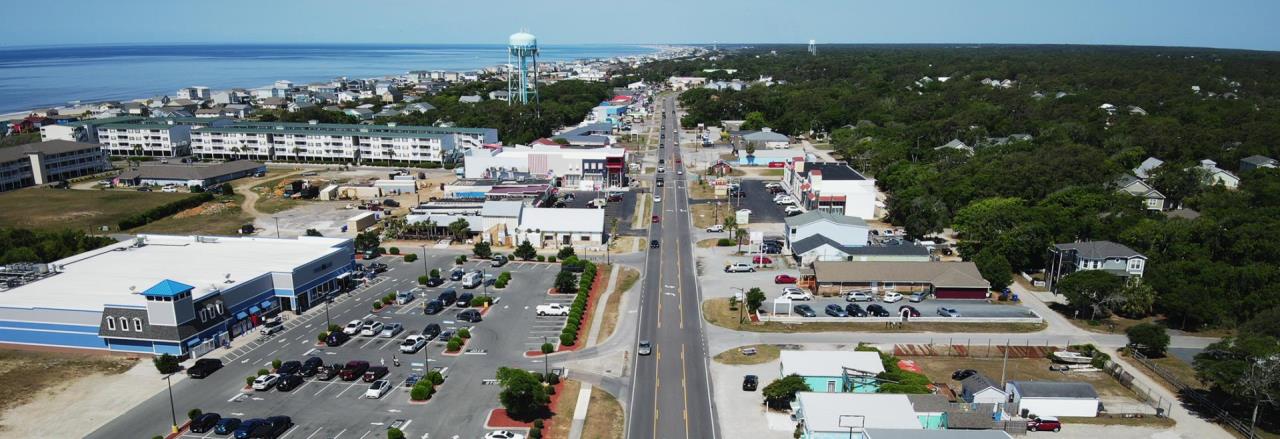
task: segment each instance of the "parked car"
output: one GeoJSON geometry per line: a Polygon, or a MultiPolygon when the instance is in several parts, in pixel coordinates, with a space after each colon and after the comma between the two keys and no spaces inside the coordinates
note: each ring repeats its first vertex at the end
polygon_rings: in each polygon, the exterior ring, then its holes
{"type": "Polygon", "coordinates": [[[462,293],[456,301],[455,305],[460,308],[465,308],[470,307],[471,303],[475,296],[471,293],[462,293]]]}
{"type": "Polygon", "coordinates": [[[715,233],[719,232],[723,232],[725,229],[723,225],[721,224],[716,224],[707,228],[706,231],[709,232],[715,233]]]}
{"type": "Polygon", "coordinates": [[[222,418],[215,424],[214,431],[215,434],[224,435],[232,434],[237,428],[239,428],[242,422],[240,418],[222,418]]]}
{"type": "Polygon", "coordinates": [[[899,301],[903,299],[903,296],[899,293],[890,291],[892,292],[885,292],[881,300],[886,303],[894,303],[899,301]]]}
{"type": "Polygon", "coordinates": [[[266,375],[258,376],[253,382],[252,387],[254,390],[261,391],[269,390],[277,384],[280,376],[276,374],[268,374],[266,375]]]}
{"type": "Polygon", "coordinates": [[[757,375],[745,375],[743,379],[742,390],[747,391],[755,391],[758,387],[758,383],[759,381],[757,375]]]}
{"type": "Polygon", "coordinates": [[[453,281],[460,281],[466,273],[465,269],[461,268],[462,267],[458,267],[451,270],[449,274],[449,279],[453,281]]]}
{"type": "Polygon", "coordinates": [[[914,293],[908,298],[909,302],[915,303],[919,303],[924,301],[926,296],[924,293],[914,293]]]}
{"type": "Polygon", "coordinates": [[[289,430],[293,425],[291,418],[284,416],[276,416],[267,418],[263,423],[256,426],[248,436],[248,438],[257,438],[274,439],[279,437],[289,430]]]}
{"type": "Polygon", "coordinates": [[[852,291],[845,294],[845,300],[848,302],[857,302],[864,301],[869,302],[874,300],[874,297],[869,293],[861,291],[852,291]]]}
{"type": "Polygon", "coordinates": [[[805,304],[796,305],[792,308],[795,313],[804,317],[816,317],[816,313],[810,306],[805,304]]]}
{"type": "Polygon", "coordinates": [[[389,368],[382,366],[372,366],[367,369],[362,376],[362,380],[365,382],[373,382],[379,380],[384,377],[389,373],[389,368]]]}
{"type": "Polygon", "coordinates": [[[427,315],[433,315],[438,313],[444,309],[444,304],[439,300],[432,300],[424,304],[423,312],[427,315]]]}
{"type": "Polygon", "coordinates": [[[339,346],[343,344],[350,339],[350,335],[344,332],[338,332],[334,331],[336,332],[332,332],[326,337],[325,344],[330,347],[335,347],[339,346]]]}
{"type": "Polygon", "coordinates": [[[284,330],[283,322],[280,318],[267,319],[260,328],[259,332],[263,335],[271,335],[280,332],[284,330]]]}
{"type": "Polygon", "coordinates": [[[389,270],[389,267],[386,263],[375,262],[368,265],[368,271],[375,273],[381,273],[385,272],[389,270]]]}
{"type": "Polygon", "coordinates": [[[346,363],[346,364],[339,373],[339,377],[344,381],[353,381],[363,376],[370,366],[367,361],[353,360],[346,363]]]}
{"type": "Polygon", "coordinates": [[[781,298],[796,301],[808,301],[813,299],[813,295],[797,287],[785,287],[782,291],[781,298]]]}
{"type": "Polygon", "coordinates": [[[869,304],[866,308],[867,313],[874,317],[887,317],[891,316],[891,313],[881,305],[872,303],[874,304],[869,304]]]}
{"type": "Polygon", "coordinates": [[[525,435],[506,430],[498,430],[491,432],[487,433],[484,437],[484,439],[525,439],[525,435]]]}
{"type": "Polygon", "coordinates": [[[425,285],[429,287],[436,287],[441,285],[444,283],[444,279],[439,277],[430,277],[427,281],[425,285]]]}
{"type": "Polygon", "coordinates": [[[409,335],[400,345],[400,351],[403,353],[416,353],[426,345],[428,341],[427,338],[421,335],[409,335]]]}
{"type": "Polygon", "coordinates": [[[393,338],[403,331],[404,328],[402,324],[393,322],[393,323],[386,324],[380,332],[380,337],[387,338],[393,338]]]}
{"type": "Polygon", "coordinates": [[[911,306],[907,305],[903,305],[899,307],[899,315],[905,314],[911,317],[920,317],[921,313],[915,308],[911,306]]]}
{"type": "Polygon", "coordinates": [[[457,291],[453,288],[447,288],[441,292],[437,299],[441,304],[446,306],[455,303],[457,299],[457,291]]]}
{"type": "Polygon", "coordinates": [[[482,316],[479,310],[473,309],[467,309],[460,312],[455,316],[457,320],[465,322],[474,323],[482,321],[482,316]]]}
{"type": "Polygon", "coordinates": [[[237,439],[245,439],[250,438],[252,433],[258,426],[266,424],[268,420],[264,419],[255,418],[243,421],[233,432],[233,436],[237,439]]]}
{"type": "Polygon", "coordinates": [[[323,381],[328,381],[339,375],[344,366],[336,363],[328,366],[322,366],[319,370],[316,376],[317,379],[323,381]]]}
{"type": "Polygon", "coordinates": [[[365,336],[376,336],[381,333],[385,325],[383,323],[376,321],[368,321],[363,324],[361,328],[360,335],[365,336]]]}
{"type": "Polygon", "coordinates": [[[362,320],[352,320],[343,328],[342,333],[349,335],[354,335],[360,332],[360,330],[363,324],[362,320]]]}
{"type": "Polygon", "coordinates": [[[828,304],[825,308],[825,314],[829,316],[836,317],[847,317],[850,315],[840,305],[836,304],[828,304]]]}
{"type": "Polygon", "coordinates": [[[951,378],[957,381],[961,381],[965,379],[978,373],[975,369],[960,369],[953,372],[951,378]]]}
{"type": "Polygon", "coordinates": [[[772,259],[766,256],[757,255],[752,258],[752,263],[762,265],[772,265],[773,263],[772,259]]]}
{"type": "Polygon", "coordinates": [[[775,284],[792,284],[796,283],[798,279],[794,276],[783,274],[775,276],[774,280],[775,284]]]}
{"type": "Polygon", "coordinates": [[[1040,417],[1040,418],[1030,420],[1027,425],[1028,431],[1048,431],[1057,432],[1061,431],[1062,423],[1055,417],[1040,417]]]}
{"type": "Polygon", "coordinates": [[[498,255],[493,257],[491,261],[491,267],[501,267],[505,265],[509,262],[508,258],[504,255],[498,255]]]}
{"type": "Polygon", "coordinates": [[[450,330],[443,330],[439,335],[437,339],[442,342],[452,339],[454,332],[450,330]]]}
{"type": "Polygon", "coordinates": [[[221,416],[216,413],[204,413],[190,421],[189,428],[190,432],[195,433],[206,433],[213,429],[217,423],[221,420],[221,416]]]}
{"type": "Polygon", "coordinates": [[[749,264],[745,263],[734,263],[732,264],[726,265],[724,271],[727,273],[750,272],[754,272],[756,269],[749,264]]]}
{"type": "Polygon", "coordinates": [[[187,371],[188,376],[192,378],[201,379],[210,375],[219,369],[223,366],[221,360],[217,359],[205,358],[207,359],[198,359],[187,371]]]}
{"type": "Polygon", "coordinates": [[[637,350],[638,355],[642,355],[646,356],[651,354],[652,350],[652,345],[650,341],[646,340],[641,340],[638,345],[637,350]]]}
{"type": "Polygon", "coordinates": [[[945,317],[961,317],[961,313],[955,308],[947,307],[937,307],[937,315],[945,317]]]}
{"type": "Polygon", "coordinates": [[[323,366],[323,361],[320,357],[312,356],[303,362],[299,371],[298,372],[300,376],[309,377],[316,375],[323,366]]]}
{"type": "Polygon", "coordinates": [[[782,254],[782,246],[779,244],[771,244],[767,242],[762,245],[762,252],[766,254],[782,254]]]}
{"type": "Polygon", "coordinates": [[[400,207],[400,203],[397,201],[393,199],[386,199],[383,201],[383,205],[389,207],[400,207]]]}
{"type": "Polygon", "coordinates": [[[566,305],[555,303],[550,304],[538,305],[535,309],[537,316],[564,316],[568,315],[570,308],[566,305]]]}
{"type": "Polygon", "coordinates": [[[870,314],[860,306],[855,303],[850,303],[845,306],[845,310],[846,314],[850,317],[866,317],[870,314]]]}
{"type": "Polygon", "coordinates": [[[304,380],[300,375],[292,374],[282,374],[276,386],[277,390],[284,392],[287,392],[292,390],[303,384],[304,380]]]}
{"type": "Polygon", "coordinates": [[[784,208],[784,214],[787,216],[793,216],[798,215],[804,213],[803,209],[797,206],[793,205],[789,205],[784,208]]]}
{"type": "Polygon", "coordinates": [[[280,368],[277,368],[276,373],[282,375],[289,374],[293,374],[299,371],[302,365],[301,361],[292,360],[281,363],[280,368]]]}
{"type": "Polygon", "coordinates": [[[425,326],[421,333],[428,342],[441,334],[441,329],[440,324],[432,323],[425,326]]]}

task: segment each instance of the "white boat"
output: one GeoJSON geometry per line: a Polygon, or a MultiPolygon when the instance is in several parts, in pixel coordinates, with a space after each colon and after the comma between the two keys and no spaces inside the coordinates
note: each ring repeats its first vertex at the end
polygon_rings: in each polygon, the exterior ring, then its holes
{"type": "Polygon", "coordinates": [[[1086,356],[1076,352],[1066,351],[1055,351],[1053,354],[1054,358],[1061,362],[1079,364],[1089,363],[1092,361],[1092,357],[1086,356]]]}

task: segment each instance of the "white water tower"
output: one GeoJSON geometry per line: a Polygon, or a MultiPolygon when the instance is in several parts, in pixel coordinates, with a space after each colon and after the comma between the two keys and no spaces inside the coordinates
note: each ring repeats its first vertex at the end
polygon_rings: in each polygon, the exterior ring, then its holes
{"type": "Polygon", "coordinates": [[[510,35],[509,40],[507,69],[508,73],[508,103],[516,102],[527,105],[530,101],[538,102],[537,82],[538,78],[537,59],[539,52],[536,37],[529,33],[523,31],[510,35]]]}

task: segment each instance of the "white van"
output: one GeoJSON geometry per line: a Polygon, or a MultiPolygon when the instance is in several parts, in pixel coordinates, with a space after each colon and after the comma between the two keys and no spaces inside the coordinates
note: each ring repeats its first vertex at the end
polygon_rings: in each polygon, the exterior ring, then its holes
{"type": "Polygon", "coordinates": [[[463,276],[462,280],[462,284],[463,288],[475,288],[479,286],[483,280],[483,275],[479,272],[470,272],[463,276]]]}

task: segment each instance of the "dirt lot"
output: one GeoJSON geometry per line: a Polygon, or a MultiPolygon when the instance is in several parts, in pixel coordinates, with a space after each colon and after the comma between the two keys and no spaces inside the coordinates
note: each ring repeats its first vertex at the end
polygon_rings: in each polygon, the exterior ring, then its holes
{"type": "Polygon", "coordinates": [[[48,230],[59,229],[97,230],[98,226],[111,226],[113,230],[119,221],[129,216],[192,195],[184,193],[175,193],[97,190],[81,190],[34,188],[28,188],[0,194],[0,223],[6,226],[48,230]]]}
{"type": "MultiPolygon", "coordinates": [[[[129,370],[137,361],[120,357],[112,357],[9,350],[0,350],[0,412],[5,412],[31,401],[37,396],[43,396],[69,385],[79,378],[94,375],[116,375],[129,370]]],[[[0,425],[0,431],[7,430],[8,426],[0,425]]]]}
{"type": "Polygon", "coordinates": [[[586,419],[583,428],[583,438],[596,439],[621,439],[623,435],[624,421],[625,417],[620,404],[612,395],[598,388],[593,387],[586,419]]]}
{"type": "Polygon", "coordinates": [[[559,438],[568,438],[572,423],[573,413],[576,407],[577,397],[582,384],[574,380],[565,380],[561,395],[556,410],[557,414],[544,424],[544,437],[559,438]]]}
{"type": "Polygon", "coordinates": [[[175,234],[237,235],[239,228],[243,225],[252,223],[250,216],[244,213],[240,207],[243,202],[243,196],[237,195],[232,197],[220,197],[216,200],[191,209],[180,212],[170,217],[146,225],[130,231],[140,233],[175,234]]]}
{"type": "MultiPolygon", "coordinates": [[[[1042,380],[1051,381],[1074,380],[1092,384],[1100,396],[1134,397],[1133,393],[1110,376],[1102,372],[1082,373],[1072,373],[1049,371],[1049,365],[1053,363],[1046,358],[1009,358],[1004,375],[1005,381],[1018,380],[1042,380]]],[[[899,358],[913,360],[933,382],[943,382],[958,386],[959,382],[955,382],[950,379],[953,372],[960,369],[974,369],[995,380],[1000,380],[1004,359],[999,357],[985,358],[961,357],[923,357],[903,356],[899,358]]]]}

